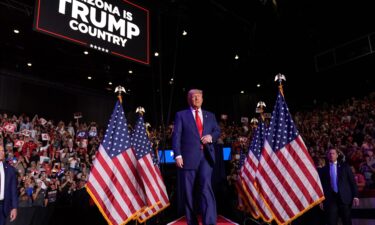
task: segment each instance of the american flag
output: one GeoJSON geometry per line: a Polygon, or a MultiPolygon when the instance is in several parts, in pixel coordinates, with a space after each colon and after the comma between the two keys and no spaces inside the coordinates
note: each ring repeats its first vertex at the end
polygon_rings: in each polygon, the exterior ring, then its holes
{"type": "Polygon", "coordinates": [[[106,133],[97,153],[86,187],[89,193],[99,209],[109,224],[114,225],[124,224],[138,215],[138,213],[146,207],[144,198],[144,194],[140,179],[136,170],[137,162],[134,151],[131,147],[130,137],[128,131],[127,123],[121,103],[118,100],[110,119],[106,133]]]}
{"type": "Polygon", "coordinates": [[[278,224],[287,224],[315,205],[319,204],[324,198],[321,183],[316,169],[308,152],[304,143],[295,126],[284,98],[280,92],[279,92],[265,139],[258,167],[257,178],[261,194],[270,208],[278,224]]]}
{"type": "Polygon", "coordinates": [[[132,145],[135,150],[138,163],[137,168],[142,181],[144,186],[145,192],[146,201],[148,206],[145,210],[141,212],[138,218],[138,222],[142,223],[158,213],[164,209],[169,205],[169,201],[168,196],[164,182],[157,164],[158,160],[154,156],[152,147],[151,143],[148,138],[143,117],[139,115],[139,118],[136,124],[132,138],[132,145]]]}
{"type": "MultiPolygon", "coordinates": [[[[238,209],[243,211],[248,212],[255,218],[259,218],[260,216],[259,211],[255,205],[249,199],[244,187],[242,177],[241,179],[241,174],[238,174],[238,176],[234,183],[236,189],[239,196],[239,201],[241,201],[242,204],[244,208],[238,208],[238,209]]],[[[239,170],[241,171],[244,164],[246,158],[246,154],[243,152],[242,151],[240,155],[239,170]]],[[[241,205],[240,202],[239,202],[239,206],[241,205]]]]}
{"type": "Polygon", "coordinates": [[[271,222],[273,218],[272,214],[266,205],[262,197],[260,196],[259,191],[257,186],[256,175],[258,169],[259,161],[261,154],[261,149],[263,148],[264,140],[264,136],[266,131],[266,127],[264,122],[261,119],[254,133],[252,140],[247,156],[244,161],[243,165],[241,169],[240,175],[242,183],[243,183],[244,191],[249,199],[256,207],[256,211],[258,212],[258,216],[252,215],[256,218],[260,217],[267,222],[271,222]]]}

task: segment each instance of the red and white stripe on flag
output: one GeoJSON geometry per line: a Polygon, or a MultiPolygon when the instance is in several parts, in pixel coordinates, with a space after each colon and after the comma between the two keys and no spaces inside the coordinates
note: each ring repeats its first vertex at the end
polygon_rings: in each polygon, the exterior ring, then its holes
{"type": "Polygon", "coordinates": [[[157,207],[160,203],[168,201],[168,197],[163,180],[159,172],[155,168],[157,167],[153,163],[150,152],[138,160],[138,170],[145,189],[145,198],[149,209],[154,208],[152,207],[157,207]]]}
{"type": "Polygon", "coordinates": [[[260,216],[259,210],[258,209],[249,198],[245,191],[242,179],[239,177],[234,183],[235,186],[240,199],[239,200],[241,204],[237,207],[239,210],[247,212],[251,214],[254,218],[258,219],[260,216]]]}
{"type": "Polygon", "coordinates": [[[258,167],[257,179],[259,183],[260,191],[278,224],[286,224],[301,215],[310,208],[324,200],[323,192],[318,174],[304,143],[299,134],[296,138],[277,151],[273,151],[267,139],[265,141],[258,167]]]}
{"type": "Polygon", "coordinates": [[[249,153],[241,169],[241,174],[240,174],[243,185],[244,192],[251,202],[255,205],[257,211],[258,217],[253,217],[257,218],[261,217],[265,222],[271,222],[273,219],[272,213],[265,203],[259,192],[257,183],[256,178],[256,174],[259,162],[251,150],[249,153]]]}
{"type": "Polygon", "coordinates": [[[163,210],[170,205],[170,202],[169,201],[166,187],[163,181],[159,167],[155,166],[155,171],[157,176],[156,180],[159,187],[162,192],[161,197],[161,199],[159,203],[151,207],[146,208],[143,212],[141,212],[138,218],[138,220],[141,224],[142,223],[149,219],[163,210]]]}
{"type": "Polygon", "coordinates": [[[116,156],[111,158],[104,149],[102,145],[100,145],[99,150],[96,156],[86,188],[95,202],[101,212],[109,224],[114,225],[124,224],[135,218],[146,206],[145,204],[143,188],[136,169],[137,163],[133,149],[129,148],[116,156]]]}
{"type": "Polygon", "coordinates": [[[258,215],[254,215],[255,219],[260,217],[267,222],[271,222],[273,218],[272,214],[266,205],[263,199],[259,193],[256,177],[256,173],[258,169],[259,160],[261,156],[261,152],[264,144],[264,137],[267,129],[265,123],[261,120],[256,129],[253,135],[251,143],[249,147],[249,151],[245,158],[241,168],[240,173],[241,183],[243,187],[243,191],[248,199],[254,206],[258,215]]]}

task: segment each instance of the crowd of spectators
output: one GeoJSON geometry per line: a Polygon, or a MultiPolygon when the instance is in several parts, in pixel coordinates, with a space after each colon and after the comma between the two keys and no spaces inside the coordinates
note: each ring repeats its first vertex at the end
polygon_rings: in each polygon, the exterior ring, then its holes
{"type": "MultiPolygon", "coordinates": [[[[33,213],[32,217],[36,224],[47,224],[56,207],[85,207],[92,203],[84,189],[92,164],[96,152],[103,136],[103,131],[98,129],[97,125],[93,122],[89,124],[69,122],[67,125],[61,121],[56,124],[51,120],[47,121],[46,119],[35,116],[31,119],[25,115],[17,116],[9,116],[3,113],[0,117],[0,146],[5,148],[7,162],[16,168],[18,178],[19,206],[22,212],[22,208],[33,208],[33,213]]],[[[20,215],[18,219],[27,219],[26,215],[20,215]]]]}
{"type": "MultiPolygon", "coordinates": [[[[96,153],[104,134],[103,126],[98,126],[95,122],[87,123],[77,121],[66,123],[62,121],[56,123],[51,120],[40,118],[36,115],[31,119],[27,115],[11,116],[3,113],[0,117],[0,146],[5,148],[6,160],[17,169],[18,177],[19,207],[52,207],[56,205],[73,206],[82,195],[82,191],[87,180],[96,153]]],[[[325,151],[332,146],[342,151],[341,159],[347,161],[352,167],[360,191],[371,189],[375,189],[375,99],[370,96],[360,100],[353,98],[340,105],[321,107],[308,112],[297,112],[293,116],[298,129],[317,167],[323,166],[326,158],[325,151]]],[[[231,174],[235,173],[239,168],[237,155],[246,154],[256,123],[245,123],[233,124],[222,118],[220,122],[222,133],[218,144],[232,147],[232,161],[233,165],[231,174]]],[[[148,134],[155,146],[165,138],[168,147],[174,125],[169,125],[164,133],[148,125],[148,134]]]]}
{"type": "Polygon", "coordinates": [[[352,166],[360,192],[365,189],[375,189],[375,160],[374,156],[375,146],[375,98],[371,95],[360,100],[353,98],[338,106],[331,106],[324,109],[315,110],[308,113],[296,113],[295,118],[298,128],[308,148],[311,155],[316,162],[320,162],[315,166],[320,167],[324,165],[326,156],[326,150],[333,147],[340,150],[339,158],[345,161],[352,166]]]}

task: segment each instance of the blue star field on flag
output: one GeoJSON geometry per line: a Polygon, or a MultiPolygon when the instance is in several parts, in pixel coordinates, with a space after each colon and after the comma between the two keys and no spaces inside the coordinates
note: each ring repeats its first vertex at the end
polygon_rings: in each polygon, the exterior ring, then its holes
{"type": "Polygon", "coordinates": [[[152,153],[153,151],[151,143],[149,140],[146,132],[144,120],[142,116],[140,116],[138,120],[132,136],[132,145],[136,150],[136,156],[137,160],[143,157],[148,154],[152,153]]]}
{"type": "Polygon", "coordinates": [[[264,143],[264,139],[266,130],[266,126],[264,122],[263,122],[261,118],[260,121],[255,131],[252,141],[251,145],[249,147],[249,152],[250,150],[259,161],[261,154],[261,153],[264,143]]]}
{"type": "Polygon", "coordinates": [[[247,156],[247,155],[244,150],[241,149],[240,157],[239,164],[239,169],[241,169],[244,163],[247,156]]]}
{"type": "Polygon", "coordinates": [[[299,134],[295,126],[284,98],[279,91],[275,106],[272,115],[266,138],[271,147],[273,151],[279,150],[292,141],[296,138],[299,134]]]}
{"type": "Polygon", "coordinates": [[[114,157],[126,150],[130,148],[130,136],[128,130],[127,123],[122,106],[118,100],[115,105],[115,109],[112,114],[103,140],[102,145],[107,153],[110,157],[114,157]]]}

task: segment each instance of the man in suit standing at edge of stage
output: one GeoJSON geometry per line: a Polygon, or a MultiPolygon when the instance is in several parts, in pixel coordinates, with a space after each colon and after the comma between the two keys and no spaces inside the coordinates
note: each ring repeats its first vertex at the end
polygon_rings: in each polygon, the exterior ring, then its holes
{"type": "Polygon", "coordinates": [[[11,166],[5,162],[5,154],[3,146],[0,146],[0,225],[5,225],[8,214],[10,217],[10,221],[14,221],[17,216],[18,197],[17,190],[17,181],[15,168],[11,166]]]}
{"type": "Polygon", "coordinates": [[[187,98],[190,108],[180,111],[176,113],[172,138],[172,145],[176,162],[183,187],[185,212],[188,225],[198,225],[193,196],[195,182],[199,185],[200,207],[201,205],[202,219],[203,225],[216,225],[217,216],[215,199],[211,184],[211,177],[215,160],[214,144],[220,135],[220,129],[218,125],[214,114],[210,112],[201,109],[203,101],[203,90],[193,89],[188,92],[187,98]]]}
{"type": "Polygon", "coordinates": [[[352,171],[346,163],[337,161],[339,154],[337,150],[332,148],[327,152],[327,156],[329,163],[319,170],[319,173],[323,188],[325,197],[325,201],[319,206],[325,211],[327,223],[329,225],[337,225],[339,216],[341,217],[342,223],[344,225],[351,225],[351,210],[352,206],[359,206],[358,192],[357,188],[352,171]]]}

